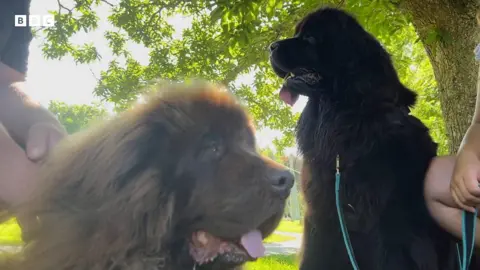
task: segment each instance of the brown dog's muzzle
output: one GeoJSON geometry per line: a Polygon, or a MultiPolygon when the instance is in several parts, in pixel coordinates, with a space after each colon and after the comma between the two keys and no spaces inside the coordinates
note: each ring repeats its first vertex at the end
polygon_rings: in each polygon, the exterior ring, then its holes
{"type": "Polygon", "coordinates": [[[282,168],[272,168],[268,174],[268,180],[272,190],[273,190],[274,194],[276,194],[282,198],[282,199],[286,199],[290,194],[291,188],[293,187],[294,181],[294,176],[289,170],[282,168]]]}

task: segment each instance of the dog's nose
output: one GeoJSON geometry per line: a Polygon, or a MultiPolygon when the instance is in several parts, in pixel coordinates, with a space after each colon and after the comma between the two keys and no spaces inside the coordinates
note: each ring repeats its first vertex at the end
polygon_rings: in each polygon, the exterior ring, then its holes
{"type": "Polygon", "coordinates": [[[283,169],[276,169],[271,173],[270,178],[269,180],[274,192],[279,195],[283,198],[287,198],[289,195],[292,187],[294,183],[294,176],[290,171],[283,169]]]}
{"type": "Polygon", "coordinates": [[[278,42],[275,42],[271,43],[269,47],[270,51],[271,51],[275,50],[278,46],[278,42]]]}

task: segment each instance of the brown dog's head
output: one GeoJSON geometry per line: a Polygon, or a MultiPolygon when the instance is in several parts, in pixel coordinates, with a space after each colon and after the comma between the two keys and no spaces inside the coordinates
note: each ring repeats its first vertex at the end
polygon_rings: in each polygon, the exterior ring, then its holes
{"type": "Polygon", "coordinates": [[[39,221],[28,253],[26,269],[132,269],[150,269],[152,263],[160,269],[191,269],[196,264],[201,269],[228,269],[263,255],[262,239],[273,231],[282,217],[285,202],[293,183],[293,176],[284,168],[260,156],[256,149],[254,133],[251,123],[243,108],[228,94],[211,86],[191,88],[173,87],[138,108],[120,115],[107,123],[73,136],[61,143],[43,169],[42,181],[46,182],[27,208],[30,215],[38,215],[39,221]]]}

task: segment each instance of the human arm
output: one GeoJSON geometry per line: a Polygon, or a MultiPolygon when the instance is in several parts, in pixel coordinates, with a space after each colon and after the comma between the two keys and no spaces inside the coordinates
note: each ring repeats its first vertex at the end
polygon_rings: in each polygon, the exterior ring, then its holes
{"type": "Polygon", "coordinates": [[[472,212],[480,205],[480,188],[479,184],[480,172],[480,79],[477,89],[476,105],[472,122],[465,135],[457,155],[450,188],[453,198],[459,207],[465,210],[472,212]]]}
{"type": "Polygon", "coordinates": [[[0,203],[10,206],[15,206],[20,204],[27,198],[35,183],[35,177],[38,170],[38,166],[27,158],[24,151],[15,143],[1,124],[0,125],[0,172],[2,172],[0,175],[0,203]]]}
{"type": "MultiPolygon", "coordinates": [[[[445,156],[435,158],[431,163],[425,179],[425,186],[424,191],[426,204],[431,215],[441,227],[452,234],[460,240],[462,237],[462,209],[459,208],[452,195],[449,188],[451,179],[456,161],[456,156],[445,156]]],[[[476,226],[476,235],[475,244],[480,247],[480,226],[476,226]]]]}
{"type": "Polygon", "coordinates": [[[0,122],[5,128],[9,134],[19,145],[25,149],[29,158],[36,161],[41,159],[47,155],[49,149],[66,134],[65,130],[53,114],[36,102],[23,92],[24,85],[21,81],[23,75],[0,62],[0,122]]]}

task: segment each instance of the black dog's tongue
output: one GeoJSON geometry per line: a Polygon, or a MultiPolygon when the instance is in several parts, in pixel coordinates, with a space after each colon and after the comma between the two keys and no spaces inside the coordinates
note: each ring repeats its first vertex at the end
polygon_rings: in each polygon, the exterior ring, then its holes
{"type": "Polygon", "coordinates": [[[287,104],[291,106],[293,106],[297,101],[299,97],[299,95],[291,92],[291,91],[284,86],[283,85],[279,93],[279,97],[287,104]]]}

